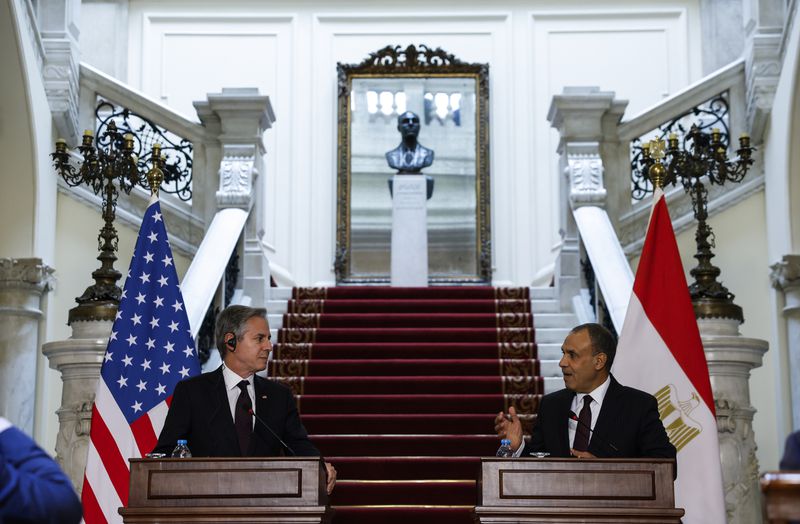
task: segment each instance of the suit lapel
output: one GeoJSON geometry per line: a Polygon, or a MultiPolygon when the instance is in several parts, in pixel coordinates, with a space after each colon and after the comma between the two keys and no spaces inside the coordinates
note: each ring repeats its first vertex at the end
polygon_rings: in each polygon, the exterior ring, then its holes
{"type": "Polygon", "coordinates": [[[208,377],[212,382],[211,390],[210,421],[211,430],[217,438],[221,447],[220,452],[224,450],[225,455],[232,456],[241,455],[233,419],[230,410],[227,393],[221,367],[208,377]]]}
{"type": "Polygon", "coordinates": [[[557,440],[559,449],[559,453],[554,453],[555,456],[570,456],[570,448],[568,422],[570,409],[575,393],[571,392],[565,394],[559,399],[556,411],[557,420],[555,425],[557,432],[557,440]]]}
{"type": "Polygon", "coordinates": [[[593,430],[591,442],[588,450],[597,456],[608,456],[611,451],[604,442],[607,437],[611,432],[612,427],[618,417],[618,412],[621,405],[617,398],[622,389],[618,382],[611,375],[609,387],[604,397],[602,406],[593,430]],[[599,439],[593,438],[599,434],[599,439]]]}
{"type": "MultiPolygon", "coordinates": [[[[269,407],[270,400],[266,388],[266,380],[257,375],[254,378],[255,403],[257,416],[269,424],[270,424],[269,417],[270,412],[269,407]]],[[[258,433],[251,441],[250,449],[252,453],[259,455],[270,455],[273,454],[266,443],[272,442],[273,438],[263,426],[256,419],[255,424],[254,433],[258,433]]]]}

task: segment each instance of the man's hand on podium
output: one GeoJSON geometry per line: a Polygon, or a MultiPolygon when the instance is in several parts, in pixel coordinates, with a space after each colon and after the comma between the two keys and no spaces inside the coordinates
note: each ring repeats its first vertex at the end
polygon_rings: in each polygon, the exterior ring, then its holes
{"type": "Polygon", "coordinates": [[[495,430],[499,438],[509,439],[510,443],[511,449],[516,452],[522,444],[523,434],[521,423],[517,415],[514,407],[509,407],[509,412],[507,416],[503,411],[499,412],[495,419],[495,430]]]}
{"type": "Polygon", "coordinates": [[[579,458],[597,458],[593,454],[587,451],[579,451],[571,448],[570,450],[570,454],[574,457],[579,458]]]}
{"type": "Polygon", "coordinates": [[[325,461],[325,465],[327,476],[327,492],[329,496],[334,488],[336,480],[336,471],[334,467],[329,463],[325,461]]]}

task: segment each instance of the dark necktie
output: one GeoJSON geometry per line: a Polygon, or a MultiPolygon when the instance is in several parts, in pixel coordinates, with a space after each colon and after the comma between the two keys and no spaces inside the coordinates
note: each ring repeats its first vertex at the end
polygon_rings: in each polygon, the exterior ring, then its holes
{"type": "Polygon", "coordinates": [[[252,417],[249,412],[251,408],[251,400],[246,388],[249,384],[247,380],[243,380],[237,384],[241,391],[237,400],[235,408],[235,417],[234,421],[241,452],[241,456],[247,456],[249,447],[250,439],[252,431],[252,417]]]}
{"type": "Polygon", "coordinates": [[[404,159],[404,163],[406,166],[410,166],[413,164],[414,158],[414,153],[411,151],[407,151],[405,154],[404,159]]]}
{"type": "Polygon", "coordinates": [[[590,406],[592,399],[591,395],[586,395],[583,399],[584,404],[578,417],[578,423],[574,440],[573,448],[578,451],[586,451],[588,448],[590,437],[590,432],[592,416],[590,406]]]}

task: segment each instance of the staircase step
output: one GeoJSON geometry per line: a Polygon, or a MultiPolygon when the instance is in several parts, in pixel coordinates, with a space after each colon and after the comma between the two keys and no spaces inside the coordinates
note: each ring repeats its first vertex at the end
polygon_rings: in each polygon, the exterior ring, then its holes
{"type": "MultiPolygon", "coordinates": [[[[297,299],[378,299],[382,300],[401,299],[436,299],[440,300],[447,299],[482,299],[486,300],[507,299],[530,299],[530,288],[521,287],[497,288],[486,286],[434,286],[422,288],[408,287],[366,286],[353,286],[351,287],[333,287],[320,289],[298,288],[293,289],[292,298],[297,299]]],[[[550,294],[544,293],[540,298],[553,298],[552,291],[550,294]]]]}
{"type": "Polygon", "coordinates": [[[561,312],[561,308],[560,304],[557,300],[545,299],[535,299],[531,301],[531,310],[534,314],[551,313],[557,313],[561,312]]]}
{"type": "MultiPolygon", "coordinates": [[[[310,434],[345,434],[350,433],[367,434],[371,433],[392,434],[419,434],[434,428],[446,428],[447,432],[457,434],[485,434],[492,433],[494,414],[487,413],[471,414],[352,414],[343,419],[340,415],[324,414],[304,414],[302,418],[304,425],[310,434]]],[[[527,425],[536,416],[524,415],[527,425]]]]}
{"type": "Polygon", "coordinates": [[[541,359],[552,360],[560,360],[562,357],[562,346],[563,340],[557,343],[537,343],[537,357],[541,359]]]}
{"type": "Polygon", "coordinates": [[[569,332],[571,328],[559,328],[551,327],[549,328],[537,328],[536,331],[537,342],[543,344],[549,343],[552,344],[562,344],[569,332]]]}
{"type": "Polygon", "coordinates": [[[346,505],[382,505],[403,504],[411,500],[420,505],[438,505],[443,506],[476,504],[476,480],[458,480],[444,479],[442,480],[337,480],[336,488],[330,499],[330,503],[335,506],[346,505]]]}
{"type": "MultiPolygon", "coordinates": [[[[306,359],[310,358],[333,359],[388,358],[468,358],[537,358],[537,345],[532,343],[505,343],[499,344],[495,342],[479,343],[464,343],[460,342],[442,343],[346,343],[291,344],[287,343],[276,344],[273,353],[273,359],[306,359]]],[[[557,348],[558,359],[561,355],[560,343],[557,348]]]]}
{"type": "Polygon", "coordinates": [[[332,520],[333,524],[423,524],[473,524],[474,504],[459,506],[393,505],[383,506],[379,505],[369,506],[334,506],[335,514],[332,520]]]}
{"type": "Polygon", "coordinates": [[[325,459],[336,466],[337,472],[337,477],[341,479],[375,479],[398,480],[441,479],[452,479],[473,480],[477,478],[480,473],[480,457],[474,456],[438,456],[434,457],[406,456],[329,456],[325,459]]]}
{"type": "MultiPolygon", "coordinates": [[[[457,313],[453,314],[433,313],[340,313],[326,314],[285,314],[283,318],[282,327],[288,329],[296,329],[343,328],[347,327],[362,328],[409,328],[413,329],[434,327],[457,328],[465,327],[474,328],[483,327],[493,329],[501,327],[508,328],[529,328],[533,326],[531,313],[457,313]]],[[[560,327],[561,323],[557,318],[552,321],[560,327]]]]}
{"type": "MultiPolygon", "coordinates": [[[[384,329],[376,328],[322,328],[318,329],[301,329],[281,330],[278,334],[278,343],[351,342],[361,343],[368,342],[410,342],[419,343],[442,342],[511,342],[530,343],[534,342],[534,330],[530,328],[508,328],[501,330],[493,328],[388,328],[384,329]]],[[[567,330],[557,329],[557,332],[566,334],[567,330]]]]}
{"type": "Polygon", "coordinates": [[[323,456],[343,456],[352,455],[391,456],[399,454],[406,454],[410,456],[443,456],[463,454],[479,456],[494,456],[499,442],[494,434],[474,435],[447,434],[447,427],[442,423],[429,428],[429,432],[435,432],[439,434],[417,434],[395,435],[377,434],[357,435],[326,435],[312,434],[310,437],[323,456]]]}
{"type": "Polygon", "coordinates": [[[541,300],[542,299],[548,299],[553,300],[558,298],[556,287],[534,287],[530,288],[530,295],[531,299],[541,300]]]}
{"type": "Polygon", "coordinates": [[[316,413],[337,413],[341,414],[362,413],[391,414],[414,413],[436,413],[447,414],[484,412],[492,415],[513,405],[519,413],[536,413],[541,395],[531,395],[468,394],[444,395],[406,394],[402,395],[301,395],[297,397],[298,407],[302,415],[316,413]]]}
{"type": "Polygon", "coordinates": [[[416,376],[466,375],[504,376],[508,375],[520,377],[539,375],[538,361],[531,359],[341,359],[333,360],[313,359],[311,360],[271,360],[269,375],[274,377],[327,376],[333,377],[352,376],[391,376],[395,375],[416,376]]]}
{"type": "Polygon", "coordinates": [[[330,394],[355,395],[367,392],[374,394],[451,394],[468,393],[495,394],[514,393],[537,394],[543,390],[543,383],[540,376],[517,376],[511,377],[489,376],[445,376],[340,376],[322,377],[318,376],[298,377],[272,376],[272,379],[288,386],[296,394],[304,395],[317,394],[330,394]]]}
{"type": "Polygon", "coordinates": [[[577,324],[577,320],[574,314],[570,313],[542,313],[536,315],[536,328],[555,328],[572,329],[577,324]]]}
{"type": "Polygon", "coordinates": [[[291,300],[287,303],[283,303],[280,312],[284,313],[288,312],[297,314],[316,313],[332,314],[351,313],[454,313],[526,313],[531,311],[531,303],[527,300],[496,300],[474,299],[459,300],[445,299],[424,300],[416,299],[351,299],[347,300],[291,300]]]}

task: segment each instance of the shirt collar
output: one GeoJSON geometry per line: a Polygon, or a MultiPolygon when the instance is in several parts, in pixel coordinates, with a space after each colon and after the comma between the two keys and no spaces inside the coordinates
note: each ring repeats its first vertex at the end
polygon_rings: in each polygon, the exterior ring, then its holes
{"type": "Polygon", "coordinates": [[[246,378],[243,378],[231,370],[223,363],[222,366],[222,372],[226,388],[226,390],[231,390],[237,388],[239,383],[243,380],[247,380],[250,386],[253,386],[254,377],[253,373],[246,378]]]}
{"type": "MultiPolygon", "coordinates": [[[[588,394],[592,397],[592,400],[596,402],[600,405],[602,405],[604,397],[606,394],[610,384],[611,375],[609,374],[604,382],[596,388],[590,392],[588,394]]],[[[587,393],[578,393],[576,396],[577,405],[582,405],[583,399],[587,394],[587,393]]]]}

